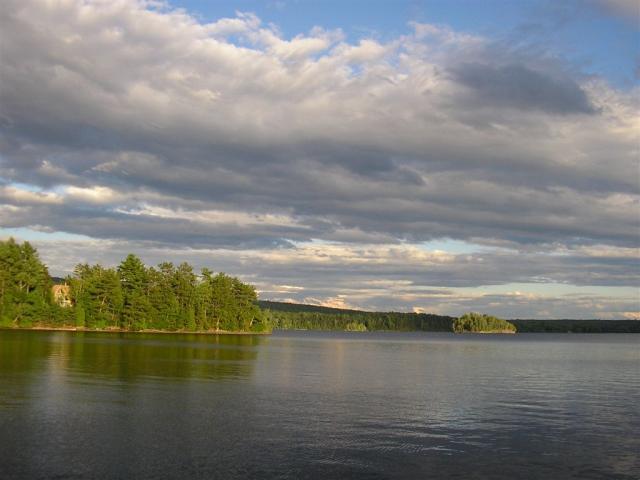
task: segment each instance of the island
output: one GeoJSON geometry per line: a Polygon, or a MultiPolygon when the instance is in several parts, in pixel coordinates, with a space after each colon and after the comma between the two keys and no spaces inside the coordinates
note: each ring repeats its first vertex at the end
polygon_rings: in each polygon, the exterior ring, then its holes
{"type": "Polygon", "coordinates": [[[484,334],[488,333],[511,334],[516,333],[517,329],[515,325],[505,320],[493,316],[472,312],[465,314],[453,321],[452,329],[456,333],[479,333],[484,334]]]}

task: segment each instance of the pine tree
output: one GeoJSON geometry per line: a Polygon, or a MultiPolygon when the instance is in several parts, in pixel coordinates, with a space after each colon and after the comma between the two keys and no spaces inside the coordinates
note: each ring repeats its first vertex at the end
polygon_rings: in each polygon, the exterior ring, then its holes
{"type": "Polygon", "coordinates": [[[120,327],[126,330],[154,329],[169,330],[247,330],[260,331],[265,328],[264,317],[257,304],[257,295],[253,287],[223,273],[215,275],[209,269],[203,268],[199,279],[194,273],[193,267],[185,262],[176,267],[169,263],[162,263],[156,268],[147,268],[136,255],[128,255],[116,269],[84,263],[78,264],[67,281],[70,287],[72,306],[68,307],[55,304],[51,291],[51,280],[47,268],[40,260],[36,250],[27,241],[20,245],[10,239],[0,242],[0,326],[28,327],[34,324],[47,325],[72,325],[93,329],[120,327]]]}
{"type": "Polygon", "coordinates": [[[146,269],[143,263],[137,256],[130,253],[117,269],[121,284],[123,299],[123,305],[121,319],[121,327],[126,329],[135,330],[145,329],[151,310],[148,294],[148,277],[146,269]]]}
{"type": "Polygon", "coordinates": [[[27,241],[20,245],[11,238],[5,242],[0,242],[0,322],[7,325],[20,326],[30,326],[34,323],[38,323],[50,321],[51,311],[51,283],[47,268],[40,260],[37,252],[27,241]]]}
{"type": "Polygon", "coordinates": [[[174,276],[174,285],[176,298],[179,306],[179,315],[178,328],[183,328],[191,330],[195,328],[195,306],[196,278],[192,266],[184,262],[177,267],[174,276]]]}

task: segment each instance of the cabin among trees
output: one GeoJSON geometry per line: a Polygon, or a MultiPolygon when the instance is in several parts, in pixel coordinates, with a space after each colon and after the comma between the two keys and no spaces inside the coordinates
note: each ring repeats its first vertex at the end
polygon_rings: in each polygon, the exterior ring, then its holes
{"type": "Polygon", "coordinates": [[[254,287],[222,272],[215,273],[204,267],[199,276],[187,262],[176,266],[167,261],[155,267],[147,267],[136,255],[129,255],[115,269],[98,265],[78,264],[71,275],[61,284],[54,285],[47,268],[40,259],[36,250],[27,242],[20,244],[11,238],[6,241],[0,240],[0,327],[22,328],[39,327],[68,327],[130,331],[153,330],[199,332],[262,332],[271,330],[268,319],[257,304],[257,294],[254,287]]]}
{"type": "Polygon", "coordinates": [[[70,286],[66,284],[60,285],[52,285],[52,293],[54,302],[59,306],[65,308],[71,307],[72,305],[70,286]]]}

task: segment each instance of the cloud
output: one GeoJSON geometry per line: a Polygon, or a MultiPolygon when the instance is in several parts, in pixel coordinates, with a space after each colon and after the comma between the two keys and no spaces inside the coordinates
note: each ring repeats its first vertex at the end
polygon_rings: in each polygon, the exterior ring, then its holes
{"type": "Polygon", "coordinates": [[[501,106],[514,108],[520,110],[539,109],[550,113],[563,114],[579,113],[586,114],[595,113],[585,93],[574,80],[566,78],[552,78],[530,69],[522,65],[513,64],[496,67],[484,64],[468,63],[457,66],[452,72],[456,80],[473,91],[475,95],[475,101],[492,107],[501,106]]]}
{"type": "Polygon", "coordinates": [[[380,277],[419,285],[457,288],[522,281],[568,282],[577,285],[637,285],[637,256],[600,256],[583,253],[589,248],[628,252],[639,246],[638,193],[638,90],[620,91],[598,78],[579,75],[575,67],[542,51],[514,48],[446,27],[413,23],[407,33],[382,43],[366,37],[350,44],[340,30],[315,29],[290,39],[249,12],[205,24],[184,11],[132,1],[96,2],[7,1],[0,15],[0,225],[9,228],[78,234],[128,250],[151,247],[180,256],[184,252],[228,251],[255,264],[265,262],[257,281],[312,288],[315,278],[334,286],[334,291],[305,292],[314,298],[338,298],[339,289],[380,277]],[[421,243],[445,237],[496,249],[484,258],[423,254],[421,243]]]}

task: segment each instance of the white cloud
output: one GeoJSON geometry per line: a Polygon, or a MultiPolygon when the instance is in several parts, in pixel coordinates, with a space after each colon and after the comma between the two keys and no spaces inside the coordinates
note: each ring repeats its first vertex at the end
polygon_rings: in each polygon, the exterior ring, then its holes
{"type": "Polygon", "coordinates": [[[58,204],[62,203],[62,198],[58,195],[52,192],[47,192],[33,191],[19,188],[10,185],[5,187],[0,186],[0,201],[19,204],[27,204],[31,205],[46,204],[58,204]]]}

